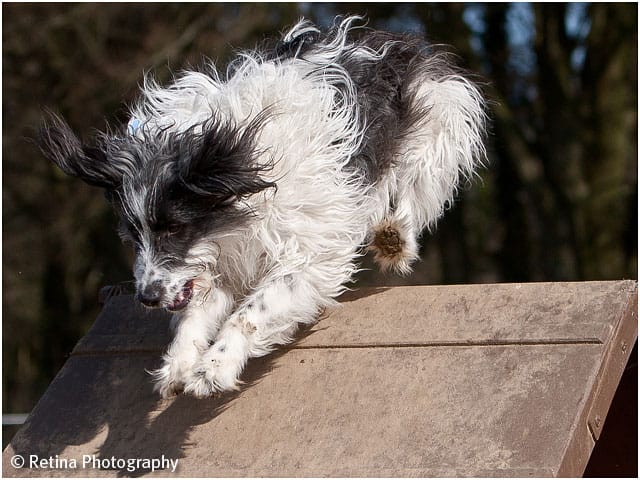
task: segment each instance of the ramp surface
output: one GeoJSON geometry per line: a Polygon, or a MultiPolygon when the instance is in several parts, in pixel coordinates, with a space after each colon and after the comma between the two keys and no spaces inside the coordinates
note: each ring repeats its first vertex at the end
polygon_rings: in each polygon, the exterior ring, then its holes
{"type": "Polygon", "coordinates": [[[441,477],[464,476],[581,476],[602,427],[612,398],[637,334],[637,286],[635,281],[610,282],[517,284],[363,289],[341,297],[342,306],[327,312],[317,325],[302,333],[294,345],[261,359],[252,359],[244,375],[245,386],[238,393],[202,400],[184,396],[162,401],[153,392],[148,371],[156,367],[169,339],[167,315],[142,311],[129,295],[111,298],[89,333],[82,339],[27,421],[3,454],[4,476],[276,476],[441,477]],[[145,459],[165,462],[154,472],[145,459]],[[178,461],[175,473],[167,461],[178,461]]]}

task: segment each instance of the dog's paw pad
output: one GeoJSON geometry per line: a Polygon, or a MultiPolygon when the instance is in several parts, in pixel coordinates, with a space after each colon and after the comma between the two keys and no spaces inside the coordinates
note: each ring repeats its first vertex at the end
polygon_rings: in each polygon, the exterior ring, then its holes
{"type": "Polygon", "coordinates": [[[402,252],[405,243],[397,229],[391,225],[386,225],[376,232],[373,243],[376,248],[384,255],[392,257],[402,252]]]}
{"type": "Polygon", "coordinates": [[[373,231],[373,239],[368,249],[374,252],[374,260],[380,267],[383,272],[392,270],[399,274],[409,274],[411,271],[411,263],[418,257],[416,240],[401,227],[398,223],[387,220],[376,226],[373,231]]]}

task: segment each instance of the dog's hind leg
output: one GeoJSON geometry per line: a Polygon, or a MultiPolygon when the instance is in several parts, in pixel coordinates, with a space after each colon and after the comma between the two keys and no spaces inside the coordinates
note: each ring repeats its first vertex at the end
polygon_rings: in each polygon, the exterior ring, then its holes
{"type": "Polygon", "coordinates": [[[411,273],[411,264],[418,258],[419,246],[417,240],[416,228],[411,221],[407,221],[395,216],[391,216],[386,218],[381,222],[373,227],[371,234],[372,239],[368,249],[373,252],[375,261],[383,272],[390,270],[403,275],[411,273]]]}
{"type": "Polygon", "coordinates": [[[418,237],[425,228],[433,229],[437,220],[453,201],[460,183],[470,179],[485,155],[482,141],[485,119],[482,99],[478,88],[459,75],[451,75],[437,81],[418,76],[409,89],[412,97],[411,113],[412,121],[396,150],[393,170],[383,188],[387,197],[386,214],[372,229],[370,250],[374,251],[374,259],[384,271],[391,269],[404,275],[411,271],[410,265],[418,256],[418,237]]]}

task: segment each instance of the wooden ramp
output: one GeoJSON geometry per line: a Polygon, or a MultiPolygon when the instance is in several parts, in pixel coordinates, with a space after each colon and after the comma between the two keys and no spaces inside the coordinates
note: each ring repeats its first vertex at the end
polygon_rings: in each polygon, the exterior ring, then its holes
{"type": "Polygon", "coordinates": [[[580,476],[604,424],[606,413],[637,335],[637,284],[633,281],[609,282],[517,284],[362,289],[342,297],[342,307],[333,310],[289,348],[251,362],[244,377],[247,385],[238,393],[201,401],[184,395],[163,402],[153,393],[147,369],[154,369],[168,341],[166,314],[143,312],[128,295],[111,298],[89,333],[82,339],[25,424],[3,454],[4,476],[279,476],[396,476],[580,476]],[[168,460],[178,460],[174,473],[168,460]],[[151,471],[162,461],[164,469],[151,471]]]}

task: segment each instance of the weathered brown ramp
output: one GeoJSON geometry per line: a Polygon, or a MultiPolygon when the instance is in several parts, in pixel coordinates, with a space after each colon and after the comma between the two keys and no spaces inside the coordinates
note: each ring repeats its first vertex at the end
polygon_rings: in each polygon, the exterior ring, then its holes
{"type": "Polygon", "coordinates": [[[122,466],[124,460],[162,458],[179,460],[175,474],[169,469],[152,472],[157,476],[581,476],[600,430],[637,333],[637,287],[634,281],[561,283],[363,289],[342,297],[342,307],[332,311],[290,348],[250,363],[241,392],[216,399],[199,400],[184,396],[163,402],[154,393],[146,370],[155,368],[166,342],[167,316],[144,313],[127,295],[110,300],[91,331],[81,342],[2,457],[6,476],[138,476],[149,472],[144,465],[122,466]],[[83,468],[83,454],[102,460],[108,469],[83,468]],[[26,466],[20,470],[10,466],[22,458],[26,466]]]}

